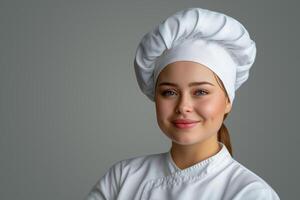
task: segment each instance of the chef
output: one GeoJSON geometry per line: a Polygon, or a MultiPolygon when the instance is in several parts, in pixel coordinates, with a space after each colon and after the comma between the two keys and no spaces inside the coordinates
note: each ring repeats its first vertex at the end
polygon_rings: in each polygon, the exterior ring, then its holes
{"type": "Polygon", "coordinates": [[[157,154],[143,155],[122,160],[114,163],[98,181],[86,197],[87,200],[211,200],[279,200],[279,196],[266,181],[234,159],[228,130],[223,122],[232,109],[236,90],[248,79],[250,69],[254,62],[256,54],[256,46],[245,27],[238,21],[233,18],[221,13],[200,8],[189,8],[177,12],[160,23],[152,30],[143,36],[137,48],[134,61],[134,68],[139,88],[155,105],[157,121],[159,127],[172,144],[169,151],[157,154]]]}

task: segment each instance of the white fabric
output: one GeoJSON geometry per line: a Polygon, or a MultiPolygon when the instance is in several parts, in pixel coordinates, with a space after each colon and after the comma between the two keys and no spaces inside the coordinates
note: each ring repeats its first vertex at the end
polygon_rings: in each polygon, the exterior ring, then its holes
{"type": "Polygon", "coordinates": [[[182,170],[176,166],[171,157],[170,151],[163,153],[136,157],[115,163],[97,183],[86,197],[85,200],[279,200],[279,196],[264,180],[254,173],[232,158],[225,145],[219,142],[222,148],[218,153],[211,157],[192,166],[182,170]]]}
{"type": "Polygon", "coordinates": [[[155,85],[159,73],[163,67],[173,59],[179,56],[177,60],[188,60],[198,62],[213,70],[220,78],[223,82],[232,104],[234,97],[234,93],[248,78],[250,69],[254,62],[256,55],[256,47],[255,43],[250,37],[248,32],[241,23],[231,17],[221,13],[200,8],[190,8],[185,10],[179,11],[159,24],[142,38],[137,48],[135,56],[134,65],[135,72],[138,84],[141,90],[150,100],[154,101],[155,85]],[[210,47],[198,48],[201,46],[193,45],[186,46],[197,50],[193,55],[185,54],[184,55],[171,53],[168,59],[163,56],[174,48],[179,48],[182,43],[200,40],[208,41],[210,47]]]}

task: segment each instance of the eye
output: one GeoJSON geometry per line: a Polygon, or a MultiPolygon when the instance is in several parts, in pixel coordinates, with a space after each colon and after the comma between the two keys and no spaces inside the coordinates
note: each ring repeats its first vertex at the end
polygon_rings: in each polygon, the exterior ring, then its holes
{"type": "Polygon", "coordinates": [[[195,90],[197,91],[195,92],[197,96],[201,96],[206,95],[209,93],[206,91],[201,89],[197,89],[199,90],[195,90]],[[200,95],[197,95],[198,94],[200,95]]]}
{"type": "Polygon", "coordinates": [[[161,93],[163,96],[171,96],[176,94],[174,91],[170,90],[166,90],[161,93]]]}

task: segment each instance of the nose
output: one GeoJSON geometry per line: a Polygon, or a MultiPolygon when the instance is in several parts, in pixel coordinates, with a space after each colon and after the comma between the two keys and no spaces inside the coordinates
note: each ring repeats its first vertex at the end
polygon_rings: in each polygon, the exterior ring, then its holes
{"type": "Polygon", "coordinates": [[[182,94],[178,100],[178,101],[175,112],[181,113],[182,114],[192,112],[193,108],[192,100],[191,100],[189,95],[187,94],[182,94]]]}

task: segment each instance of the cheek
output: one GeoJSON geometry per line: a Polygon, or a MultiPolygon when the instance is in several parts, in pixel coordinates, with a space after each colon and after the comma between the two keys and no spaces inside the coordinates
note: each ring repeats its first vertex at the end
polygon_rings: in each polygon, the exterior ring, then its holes
{"type": "Polygon", "coordinates": [[[214,118],[223,117],[225,109],[225,104],[224,102],[219,99],[221,98],[213,97],[215,98],[210,98],[200,102],[198,104],[196,107],[197,107],[197,111],[205,118],[214,118]]]}
{"type": "Polygon", "coordinates": [[[160,118],[164,118],[168,116],[172,113],[172,107],[173,107],[171,103],[167,101],[163,101],[157,100],[156,103],[156,109],[157,117],[160,118]]]}
{"type": "Polygon", "coordinates": [[[170,119],[169,118],[172,114],[171,107],[170,103],[168,103],[165,101],[161,101],[157,100],[155,104],[156,108],[156,117],[158,125],[162,131],[163,129],[164,131],[166,120],[170,119]]]}

